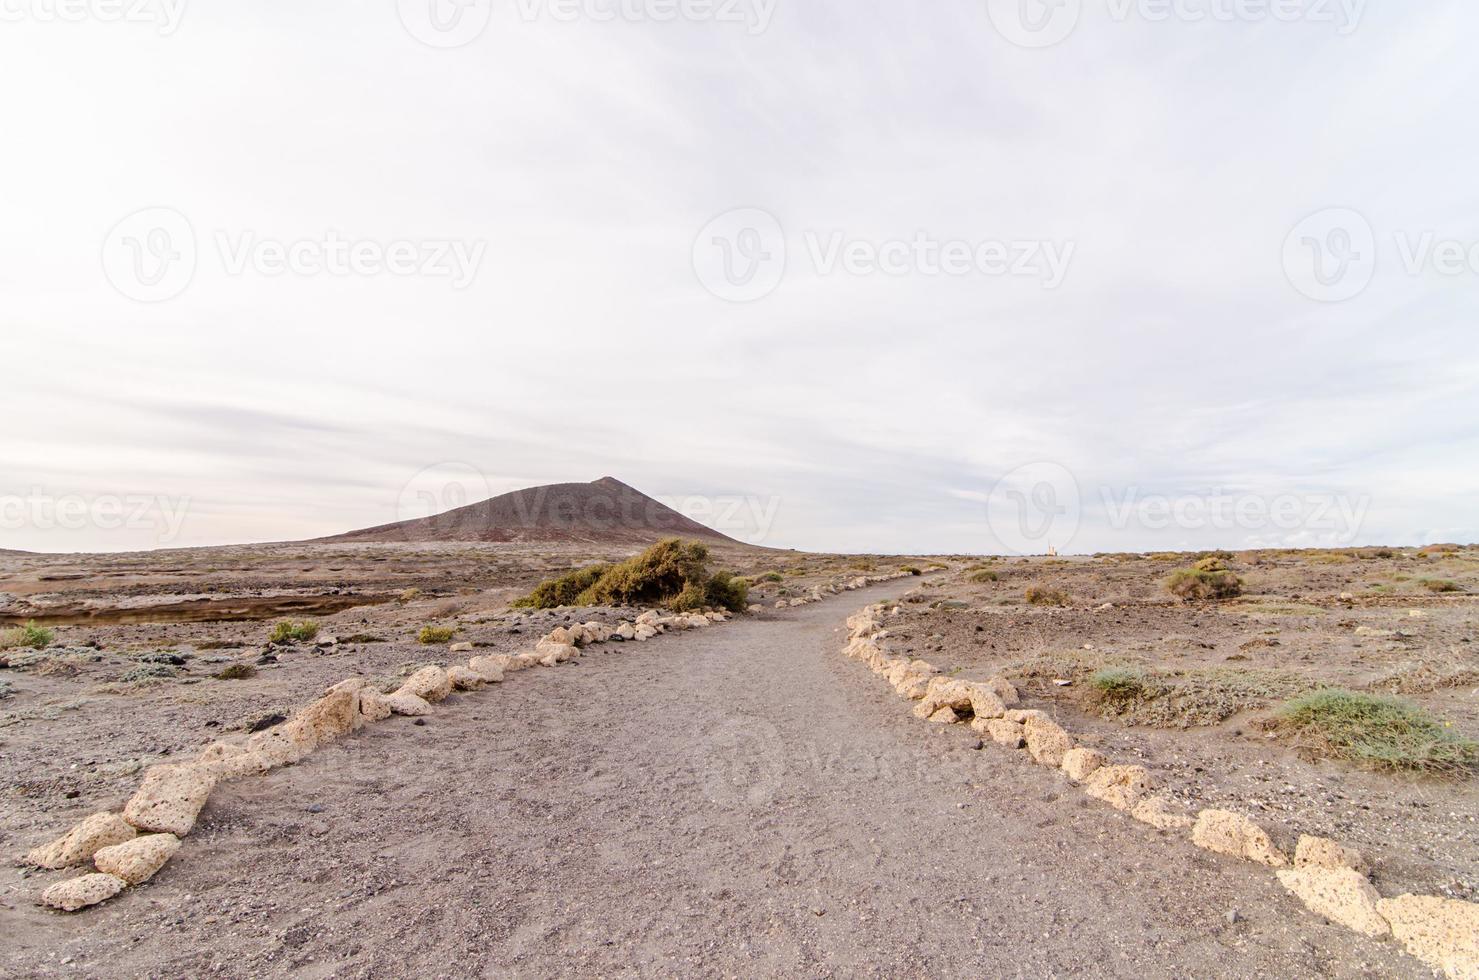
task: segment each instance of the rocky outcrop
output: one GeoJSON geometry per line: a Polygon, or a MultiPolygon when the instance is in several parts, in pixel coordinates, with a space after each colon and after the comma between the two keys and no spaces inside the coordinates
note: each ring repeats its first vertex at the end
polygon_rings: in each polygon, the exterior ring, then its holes
{"type": "Polygon", "coordinates": [[[145,882],[161,869],[180,847],[180,839],[173,834],[163,833],[141,836],[125,843],[101,849],[95,854],[94,863],[98,870],[121,879],[131,886],[145,882]]]}
{"type": "Polygon", "coordinates": [[[1275,868],[1285,868],[1289,862],[1264,829],[1245,816],[1224,810],[1208,809],[1200,812],[1194,825],[1192,835],[1193,843],[1207,850],[1275,868]]]}
{"type": "Polygon", "coordinates": [[[118,813],[104,812],[94,814],[84,819],[61,837],[44,846],[32,850],[25,857],[25,863],[44,869],[58,870],[87,863],[99,849],[129,841],[138,831],[118,813]]]}
{"type": "Polygon", "coordinates": [[[192,764],[157,765],[148,770],[139,788],[126,804],[123,813],[124,819],[139,830],[183,836],[189,833],[215,784],[217,778],[205,767],[192,764]]]}

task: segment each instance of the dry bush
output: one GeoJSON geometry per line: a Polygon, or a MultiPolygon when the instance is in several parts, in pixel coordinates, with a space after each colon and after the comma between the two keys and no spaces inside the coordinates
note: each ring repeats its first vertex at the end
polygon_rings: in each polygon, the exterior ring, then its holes
{"type": "Polygon", "coordinates": [[[1028,587],[1024,593],[1024,597],[1029,604],[1039,606],[1067,607],[1072,604],[1068,594],[1061,590],[1035,584],[1028,587]]]}
{"type": "Polygon", "coordinates": [[[1236,574],[1223,570],[1207,570],[1194,568],[1178,570],[1167,580],[1166,587],[1172,594],[1189,601],[1219,600],[1237,597],[1242,594],[1242,581],[1236,574]]]}

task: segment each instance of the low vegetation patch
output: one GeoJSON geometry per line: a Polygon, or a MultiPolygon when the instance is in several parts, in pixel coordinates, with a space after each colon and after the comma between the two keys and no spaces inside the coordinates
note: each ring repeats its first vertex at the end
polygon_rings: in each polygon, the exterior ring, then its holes
{"type": "Polygon", "coordinates": [[[1236,574],[1225,570],[1225,566],[1217,569],[1206,569],[1199,567],[1178,570],[1166,581],[1166,587],[1172,594],[1189,601],[1201,601],[1233,598],[1242,594],[1242,581],[1236,574]]]}
{"type": "Polygon", "coordinates": [[[987,569],[971,572],[968,577],[971,582],[979,584],[984,584],[999,581],[999,576],[997,572],[987,569]]]}
{"type": "Polygon", "coordinates": [[[418,635],[418,643],[425,645],[435,645],[449,643],[456,635],[456,628],[446,627],[424,626],[418,635]]]}
{"type": "Polygon", "coordinates": [[[903,566],[899,569],[902,573],[906,573],[912,576],[921,576],[923,571],[919,568],[914,566],[903,566]]]}
{"type": "Polygon", "coordinates": [[[276,645],[290,645],[302,642],[310,642],[318,636],[319,626],[313,621],[295,621],[285,620],[276,624],[272,633],[269,638],[269,643],[276,645]]]}
{"type": "Polygon", "coordinates": [[[1142,693],[1146,687],[1146,677],[1142,671],[1126,667],[1107,667],[1094,672],[1089,679],[1090,686],[1103,698],[1117,700],[1132,698],[1142,693]]]}
{"type": "Polygon", "coordinates": [[[1472,771],[1479,762],[1479,743],[1464,737],[1420,706],[1398,699],[1336,689],[1321,689],[1288,702],[1280,709],[1274,725],[1316,752],[1375,769],[1453,775],[1472,771]]]}
{"type": "Polygon", "coordinates": [[[784,577],[781,573],[774,571],[768,571],[758,577],[757,581],[765,583],[778,583],[783,581],[784,577]]]}
{"type": "Polygon", "coordinates": [[[590,606],[601,605],[624,606],[632,605],[667,606],[677,611],[688,611],[710,606],[742,611],[748,600],[748,582],[727,572],[709,573],[707,568],[708,550],[703,544],[669,538],[622,563],[591,566],[541,584],[528,596],[514,604],[519,607],[550,608],[561,605],[590,606]]]}
{"type": "Polygon", "coordinates": [[[1025,591],[1023,596],[1030,605],[1064,607],[1071,605],[1071,600],[1066,592],[1041,585],[1031,585],[1025,591]]]}
{"type": "Polygon", "coordinates": [[[33,621],[24,626],[0,631],[0,649],[16,649],[21,648],[44,649],[54,641],[54,632],[38,625],[33,621]]]}
{"type": "Polygon", "coordinates": [[[242,663],[237,663],[229,666],[214,675],[216,679],[227,680],[249,679],[255,676],[257,672],[254,666],[242,663]]]}
{"type": "Polygon", "coordinates": [[[1455,593],[1464,591],[1462,587],[1457,583],[1450,580],[1440,579],[1422,579],[1419,583],[1423,588],[1430,592],[1437,593],[1455,593]]]}

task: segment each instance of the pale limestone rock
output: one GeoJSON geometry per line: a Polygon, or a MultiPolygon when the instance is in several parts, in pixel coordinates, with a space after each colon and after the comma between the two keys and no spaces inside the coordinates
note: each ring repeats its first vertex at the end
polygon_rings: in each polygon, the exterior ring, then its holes
{"type": "Polygon", "coordinates": [[[957,724],[961,721],[960,717],[955,710],[945,705],[929,715],[927,720],[932,723],[939,724],[957,724]]]}
{"type": "Polygon", "coordinates": [[[359,688],[349,689],[337,685],[331,692],[303,709],[282,727],[289,737],[313,749],[354,730],[361,725],[358,712],[359,688]]]}
{"type": "Polygon", "coordinates": [[[529,652],[522,652],[516,655],[509,665],[508,670],[517,670],[531,668],[539,665],[542,658],[540,654],[529,652]]]}
{"type": "Polygon", "coordinates": [[[1092,772],[1085,781],[1084,790],[1087,794],[1125,812],[1132,812],[1136,806],[1153,788],[1148,772],[1142,766],[1128,765],[1104,765],[1092,772]]]}
{"type": "Polygon", "coordinates": [[[1003,677],[996,675],[984,682],[979,682],[999,698],[1005,707],[1009,708],[1020,703],[1020,696],[1016,687],[1009,681],[1003,677]]]}
{"type": "Polygon", "coordinates": [[[997,693],[987,685],[974,681],[970,686],[971,690],[970,695],[971,708],[974,715],[979,718],[1003,718],[1007,709],[1005,703],[997,693]]]}
{"type": "Polygon", "coordinates": [[[128,884],[112,874],[92,873],[53,884],[42,892],[40,900],[43,905],[63,911],[70,912],[101,903],[119,894],[128,884]]]}
{"type": "Polygon", "coordinates": [[[470,691],[482,689],[486,683],[481,674],[468,667],[458,665],[448,668],[447,673],[449,679],[453,685],[454,689],[461,691],[470,691]]]}
{"type": "Polygon", "coordinates": [[[1378,911],[1379,894],[1363,875],[1349,868],[1335,868],[1279,869],[1276,874],[1285,888],[1297,897],[1312,911],[1325,918],[1368,936],[1381,938],[1390,932],[1390,926],[1378,911]]]}
{"type": "Polygon", "coordinates": [[[648,623],[640,623],[635,627],[634,636],[635,640],[639,642],[645,642],[657,635],[657,631],[656,627],[648,623]]]}
{"type": "Polygon", "coordinates": [[[1025,728],[1020,724],[1002,719],[978,719],[973,724],[973,729],[988,735],[998,744],[1011,748],[1021,748],[1025,743],[1025,728]]]}
{"type": "Polygon", "coordinates": [[[430,703],[418,696],[402,689],[383,697],[386,703],[394,714],[409,717],[418,717],[430,714],[433,710],[430,703]]]}
{"type": "Polygon", "coordinates": [[[474,643],[465,641],[452,644],[448,649],[449,653],[469,653],[475,649],[474,643]]]}
{"type": "Polygon", "coordinates": [[[1167,798],[1160,796],[1152,796],[1140,800],[1130,811],[1132,818],[1163,830],[1183,830],[1191,828],[1194,824],[1193,818],[1175,807],[1167,798]]]}
{"type": "Polygon", "coordinates": [[[576,647],[569,645],[546,644],[542,643],[536,650],[540,655],[540,663],[545,666],[552,666],[572,660],[579,655],[576,647]]]}
{"type": "Polygon", "coordinates": [[[452,692],[452,682],[443,669],[435,666],[429,666],[417,671],[407,678],[397,693],[403,693],[413,695],[429,703],[436,703],[446,698],[452,692]]]}
{"type": "Polygon", "coordinates": [[[616,635],[620,636],[623,640],[630,641],[636,639],[636,628],[632,623],[624,621],[617,626],[616,635]]]}
{"type": "Polygon", "coordinates": [[[246,746],[225,742],[216,742],[206,747],[196,756],[195,763],[206,769],[218,779],[229,779],[262,774],[273,768],[271,760],[246,746]]]}
{"type": "Polygon", "coordinates": [[[389,718],[393,712],[384,694],[366,687],[359,692],[359,709],[362,719],[367,722],[377,722],[389,718]]]}
{"type": "Polygon", "coordinates": [[[1267,832],[1247,817],[1228,811],[1208,809],[1200,812],[1193,829],[1192,838],[1194,844],[1208,850],[1276,868],[1288,866],[1288,859],[1274,844],[1267,832]]]}
{"type": "Polygon", "coordinates": [[[701,615],[692,615],[688,617],[687,621],[690,628],[704,628],[710,626],[710,621],[705,617],[701,615]]]}
{"type": "Polygon", "coordinates": [[[1029,717],[1024,724],[1028,751],[1034,760],[1040,764],[1055,768],[1060,766],[1067,751],[1073,747],[1072,739],[1062,727],[1046,717],[1029,717]]]}
{"type": "Polygon", "coordinates": [[[217,779],[207,768],[192,764],[156,765],[147,770],[140,787],[125,805],[123,815],[128,822],[140,830],[171,833],[177,836],[189,834],[217,779]]]}
{"type": "Polygon", "coordinates": [[[101,849],[93,858],[98,871],[117,876],[132,886],[148,881],[180,848],[180,840],[173,834],[164,833],[141,836],[125,843],[101,849]]]}
{"type": "Polygon", "coordinates": [[[1015,722],[1021,724],[1025,724],[1029,718],[1035,718],[1048,719],[1048,717],[1043,711],[1035,709],[1010,709],[1004,712],[1004,718],[1009,721],[1015,722]]]}
{"type": "Polygon", "coordinates": [[[1476,980],[1479,976],[1479,905],[1459,900],[1406,894],[1392,899],[1383,899],[1378,902],[1378,911],[1389,924],[1395,937],[1404,944],[1408,952],[1433,967],[1442,970],[1450,980],[1476,980]]]}
{"type": "Polygon", "coordinates": [[[655,627],[656,622],[660,617],[660,613],[655,610],[647,610],[636,618],[636,625],[646,625],[655,627]]]}
{"type": "Polygon", "coordinates": [[[484,657],[475,657],[470,660],[468,668],[479,676],[484,683],[493,684],[502,682],[504,678],[504,668],[508,658],[484,657]]]}
{"type": "Polygon", "coordinates": [[[1348,868],[1364,874],[1369,871],[1369,866],[1363,854],[1357,849],[1344,846],[1333,840],[1309,835],[1302,835],[1297,842],[1294,859],[1294,868],[1299,869],[1319,868],[1332,869],[1348,868]]]}
{"type": "Polygon", "coordinates": [[[546,643],[563,646],[573,646],[577,644],[577,637],[570,629],[563,627],[557,627],[541,639],[540,643],[536,645],[536,649],[546,643]]]}
{"type": "Polygon", "coordinates": [[[907,699],[918,700],[924,697],[928,687],[929,678],[925,675],[909,674],[895,686],[898,693],[907,699]]]}
{"type": "Polygon", "coordinates": [[[311,753],[314,747],[291,736],[285,724],[251,735],[247,741],[247,750],[257,756],[269,769],[296,763],[311,753]]]}
{"type": "Polygon", "coordinates": [[[25,863],[41,868],[57,870],[86,863],[99,849],[128,841],[138,833],[119,813],[101,812],[86,817],[61,837],[44,846],[32,850],[24,858],[25,863]]]}
{"type": "Polygon", "coordinates": [[[1090,774],[1107,763],[1106,757],[1101,753],[1092,749],[1080,747],[1076,747],[1065,752],[1061,764],[1062,770],[1072,779],[1079,782],[1086,780],[1090,774]]]}

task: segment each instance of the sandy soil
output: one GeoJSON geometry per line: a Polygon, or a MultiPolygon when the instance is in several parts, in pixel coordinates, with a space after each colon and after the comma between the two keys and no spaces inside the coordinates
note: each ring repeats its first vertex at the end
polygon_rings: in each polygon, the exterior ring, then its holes
{"type": "Polygon", "coordinates": [[[967,731],[920,726],[888,688],[840,654],[842,618],[866,601],[902,592],[908,582],[643,645],[605,645],[573,666],[521,673],[496,690],[454,697],[422,726],[400,719],[375,726],[283,771],[221,787],[179,856],[154,881],[82,916],[53,916],[29,903],[36,882],[10,878],[0,890],[0,973],[9,976],[179,976],[920,975],[1309,976],[1426,976],[1412,959],[1310,917],[1264,872],[1207,855],[1083,799],[1060,775],[977,743],[967,731]]]}

